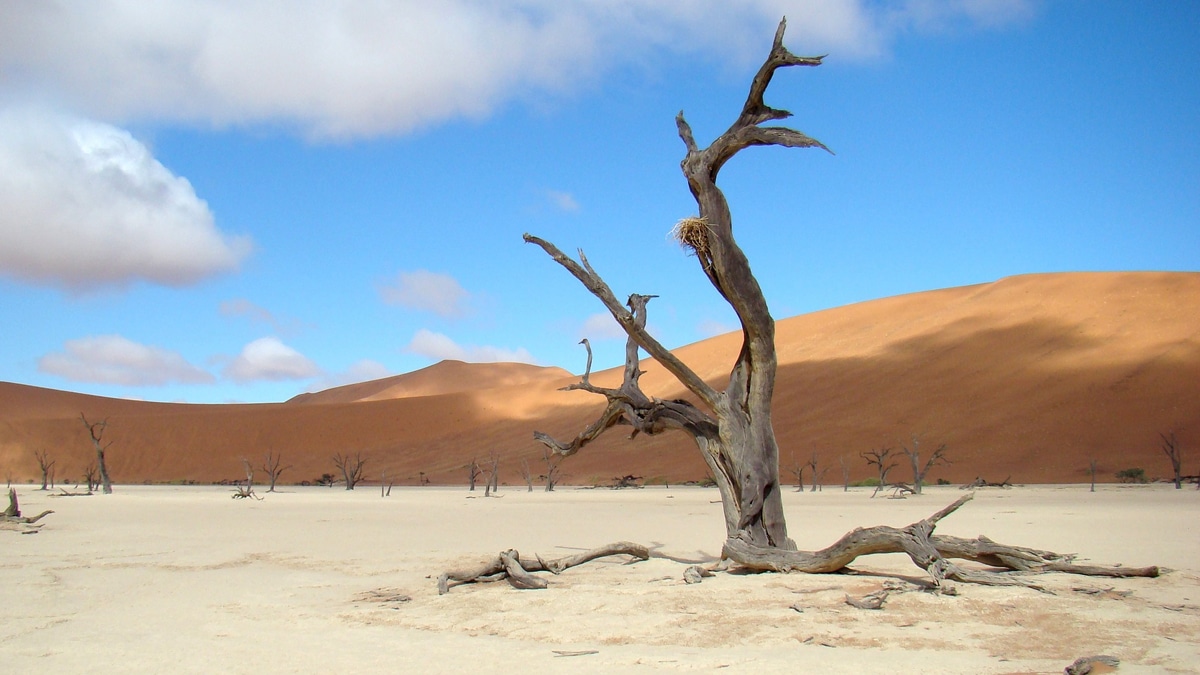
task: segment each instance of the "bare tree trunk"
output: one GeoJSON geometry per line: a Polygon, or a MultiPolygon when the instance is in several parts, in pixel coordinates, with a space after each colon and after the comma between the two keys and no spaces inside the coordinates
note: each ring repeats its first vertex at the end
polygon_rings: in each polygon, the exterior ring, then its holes
{"type": "Polygon", "coordinates": [[[490,466],[489,473],[485,487],[485,497],[490,497],[493,492],[498,492],[498,473],[499,457],[498,453],[492,452],[490,459],[490,466]]]}
{"type": "Polygon", "coordinates": [[[49,457],[48,451],[42,449],[34,452],[41,474],[41,490],[46,492],[47,488],[48,480],[52,481],[49,477],[56,462],[49,457]]]}
{"type": "Polygon", "coordinates": [[[112,442],[106,444],[102,443],[102,438],[108,424],[107,418],[98,423],[90,423],[82,412],[80,416],[84,425],[88,430],[96,453],[100,482],[103,494],[112,494],[111,482],[106,463],[105,452],[112,442]]]}
{"type": "Polygon", "coordinates": [[[469,491],[474,491],[478,477],[482,474],[482,470],[474,457],[468,466],[469,478],[469,491]]]}
{"type": "Polygon", "coordinates": [[[906,446],[902,447],[903,453],[909,457],[913,473],[913,492],[918,495],[922,494],[922,487],[926,476],[931,467],[938,464],[950,464],[949,460],[945,457],[946,445],[942,444],[937,448],[923,465],[920,463],[919,439],[913,435],[911,449],[906,446]]]}
{"type": "Polygon", "coordinates": [[[1160,434],[1162,441],[1162,449],[1169,459],[1171,463],[1173,471],[1173,481],[1176,489],[1181,489],[1182,485],[1181,474],[1181,451],[1174,432],[1168,434],[1160,434]]]}
{"type": "Polygon", "coordinates": [[[347,490],[353,490],[357,484],[363,479],[364,466],[367,458],[360,452],[352,456],[347,453],[346,454],[338,453],[332,458],[336,468],[342,472],[347,490]]]}
{"type": "Polygon", "coordinates": [[[269,478],[269,488],[267,492],[275,492],[276,484],[283,471],[290,469],[292,465],[282,466],[282,454],[277,455],[273,452],[269,452],[266,457],[262,468],[269,478]]]}
{"type": "Polygon", "coordinates": [[[845,457],[846,456],[839,456],[839,463],[841,467],[843,479],[843,491],[848,493],[850,482],[850,469],[845,457]]]}
{"type": "Polygon", "coordinates": [[[898,465],[896,461],[888,461],[893,451],[891,447],[885,447],[880,449],[874,449],[860,454],[866,461],[870,467],[872,465],[877,468],[878,474],[878,483],[872,497],[887,486],[887,473],[898,465]]]}
{"type": "Polygon", "coordinates": [[[1089,463],[1091,478],[1091,483],[1090,492],[1095,492],[1095,488],[1097,467],[1097,460],[1093,459],[1089,463]]]}
{"type": "Polygon", "coordinates": [[[780,22],[770,54],[754,78],[741,113],[728,130],[701,150],[681,112],[675,122],[687,152],[680,165],[699,208],[698,217],[682,220],[674,232],[679,240],[695,254],[704,274],[735,311],[742,326],[743,343],[724,391],[714,389],[645,331],[645,307],[652,296],[632,294],[624,307],[582,254],[578,263],[544,240],[527,234],[524,240],[537,244],[585,285],[602,302],[628,335],[625,381],[619,390],[603,390],[585,381],[572,387],[606,395],[610,404],[600,419],[570,443],[561,443],[540,433],[536,437],[563,457],[574,453],[609,427],[619,423],[632,425],[636,433],[659,433],[668,429],[683,429],[693,437],[721,493],[728,536],[760,546],[795,549],[788,536],[781,498],[778,448],[770,415],[776,371],[774,321],[747,259],[734,239],[729,203],[715,182],[722,165],[744,148],[760,145],[807,148],[826,146],[800,132],[783,127],[758,125],[790,117],[790,113],[767,106],[762,98],[776,70],[783,67],[820,65],[821,57],[795,57],[782,44],[786,23],[780,22]],[[645,396],[638,386],[637,347],[642,348],[695,395],[708,412],[686,401],[665,401],[645,396]]]}
{"type": "Polygon", "coordinates": [[[527,486],[527,492],[533,492],[533,476],[527,459],[522,457],[519,467],[520,473],[527,486]]]}

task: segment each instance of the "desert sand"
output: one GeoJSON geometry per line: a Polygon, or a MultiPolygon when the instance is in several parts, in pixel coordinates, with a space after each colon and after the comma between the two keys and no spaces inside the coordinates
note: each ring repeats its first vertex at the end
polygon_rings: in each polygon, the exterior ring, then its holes
{"type": "MultiPolygon", "coordinates": [[[[778,374],[773,416],[786,479],[790,468],[817,455],[829,483],[841,483],[840,460],[846,460],[853,481],[872,475],[860,452],[909,444],[914,434],[928,450],[945,442],[952,464],[937,467],[928,478],[964,483],[979,477],[1025,483],[1087,482],[1092,459],[1098,463],[1098,480],[1113,482],[1117,471],[1140,466],[1153,479],[1170,473],[1158,434],[1175,432],[1184,450],[1185,474],[1196,475],[1200,430],[1200,273],[1118,272],[1026,275],[985,284],[880,299],[777,321],[778,374]]],[[[561,369],[526,365],[443,362],[416,372],[297,397],[289,402],[248,405],[191,405],[110,399],[0,382],[0,469],[15,482],[41,481],[33,453],[45,449],[55,458],[58,481],[76,481],[94,454],[79,415],[108,420],[109,468],[114,480],[126,483],[204,483],[243,478],[241,458],[260,466],[267,451],[282,454],[290,470],[280,478],[291,485],[333,471],[333,453],[364,453],[368,476],[415,486],[423,475],[435,484],[464,484],[469,461],[500,454],[502,481],[516,484],[521,459],[538,469],[543,449],[531,436],[535,429],[568,439],[596,418],[605,405],[602,397],[559,389],[579,379],[561,369]]],[[[628,474],[674,483],[705,478],[706,468],[688,437],[672,434],[630,440],[618,429],[563,464],[564,479],[575,484],[605,483],[628,474]]],[[[740,345],[740,334],[727,334],[674,350],[698,374],[721,388],[740,345]]],[[[656,362],[646,361],[641,383],[648,394],[674,399],[685,393],[656,362]]],[[[596,342],[597,359],[621,357],[622,344],[596,342]]],[[[616,385],[619,370],[593,373],[595,384],[616,385]]]]}
{"type": "MultiPolygon", "coordinates": [[[[117,485],[113,495],[57,498],[21,485],[20,498],[26,515],[53,508],[37,535],[1,531],[0,662],[6,672],[171,672],[175,673],[378,672],[461,672],[507,668],[531,672],[782,672],[802,667],[810,672],[1057,673],[1079,656],[1109,653],[1122,659],[1121,673],[1194,672],[1200,656],[1200,491],[1167,486],[1075,485],[980,489],[975,499],[942,522],[937,531],[1079,554],[1081,560],[1172,568],[1157,579],[1106,579],[1054,574],[1037,577],[1051,592],[960,585],[958,598],[912,590],[892,593],[878,612],[849,607],[844,599],[923,576],[902,556],[872,556],[854,564],[860,575],[719,574],[693,586],[682,581],[687,564],[714,561],[725,533],[715,490],[676,487],[621,490],[563,488],[552,493],[505,487],[495,499],[458,487],[395,488],[386,499],[374,485],[357,489],[288,487],[261,500],[232,500],[230,488],[117,485]],[[509,547],[551,558],[620,539],[653,546],[656,558],[630,565],[601,560],[565,571],[546,590],[518,591],[501,582],[457,587],[439,597],[435,577],[449,568],[467,567],[509,547]]],[[[929,487],[926,495],[900,500],[870,497],[869,488],[784,495],[791,533],[802,549],[822,548],[856,525],[911,524],[961,496],[957,487],[929,487]]]]}

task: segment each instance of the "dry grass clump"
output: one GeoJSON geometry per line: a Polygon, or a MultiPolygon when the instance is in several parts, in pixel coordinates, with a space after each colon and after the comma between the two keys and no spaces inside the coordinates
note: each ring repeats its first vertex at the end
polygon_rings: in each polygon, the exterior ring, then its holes
{"type": "Polygon", "coordinates": [[[709,244],[710,228],[708,223],[704,218],[696,217],[688,217],[677,222],[670,232],[670,236],[691,253],[707,263],[711,261],[711,253],[709,244]]]}

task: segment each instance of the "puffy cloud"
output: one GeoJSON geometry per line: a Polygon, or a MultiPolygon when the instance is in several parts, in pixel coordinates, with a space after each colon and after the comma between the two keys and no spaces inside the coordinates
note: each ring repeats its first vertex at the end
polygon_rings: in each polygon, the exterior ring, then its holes
{"type": "Polygon", "coordinates": [[[772,0],[664,2],[657,0],[512,0],[508,2],[393,0],[196,2],[192,0],[94,0],[78,3],[0,2],[0,75],[10,90],[51,95],[106,119],[157,118],[226,125],[282,120],[312,136],[342,138],[403,133],[449,119],[483,116],[510,99],[563,93],[610,67],[643,62],[656,51],[671,50],[745,64],[761,57],[763,41],[783,14],[791,16],[790,43],[802,51],[833,52],[844,58],[882,53],[896,32],[960,25],[991,27],[1029,15],[1033,4],[1027,0],[772,0]]]}
{"type": "Polygon", "coordinates": [[[140,344],[118,335],[102,335],[66,341],[63,352],[47,354],[38,360],[38,371],[62,377],[72,381],[127,386],[162,386],[170,383],[205,384],[215,381],[213,375],[190,364],[178,353],[157,347],[140,344]]]}
{"type": "Polygon", "coordinates": [[[216,229],[212,214],[186,179],[174,175],[153,157],[148,149],[126,132],[109,125],[27,109],[0,110],[0,273],[32,282],[57,284],[77,291],[104,285],[122,285],[138,279],[171,286],[183,286],[235,268],[250,249],[249,239],[226,236],[216,229]]]}
{"type": "Polygon", "coordinates": [[[523,347],[514,350],[489,346],[461,346],[446,335],[420,328],[404,350],[437,361],[446,359],[480,363],[503,362],[536,363],[531,354],[523,347]]]}
{"type": "Polygon", "coordinates": [[[571,213],[580,211],[580,206],[574,196],[569,193],[553,190],[546,190],[546,197],[552,205],[561,211],[571,213]]]}
{"type": "Polygon", "coordinates": [[[704,337],[713,337],[727,333],[741,330],[740,326],[726,323],[710,319],[705,319],[700,322],[697,327],[697,331],[704,337]]]}
{"type": "Polygon", "coordinates": [[[451,276],[422,270],[412,272],[400,272],[394,283],[381,285],[379,291],[384,301],[389,304],[401,306],[406,308],[432,312],[446,318],[457,318],[468,314],[469,293],[451,276]]]}
{"type": "Polygon", "coordinates": [[[579,330],[579,337],[591,340],[614,339],[623,339],[627,337],[623,329],[609,313],[599,313],[589,316],[579,330]]]}
{"type": "Polygon", "coordinates": [[[283,334],[289,334],[296,333],[300,328],[300,322],[291,318],[280,317],[266,308],[243,298],[237,298],[230,300],[222,301],[219,306],[219,311],[222,316],[231,317],[245,317],[255,323],[264,323],[270,326],[277,332],[283,334]]]}
{"type": "Polygon", "coordinates": [[[226,365],[223,374],[234,381],[241,383],[259,380],[269,380],[273,381],[306,379],[322,375],[321,369],[312,361],[275,337],[264,337],[247,344],[239,355],[226,365]]]}
{"type": "Polygon", "coordinates": [[[386,378],[394,374],[383,364],[367,358],[354,363],[344,372],[328,374],[317,382],[309,386],[309,391],[321,391],[335,387],[386,378]]]}

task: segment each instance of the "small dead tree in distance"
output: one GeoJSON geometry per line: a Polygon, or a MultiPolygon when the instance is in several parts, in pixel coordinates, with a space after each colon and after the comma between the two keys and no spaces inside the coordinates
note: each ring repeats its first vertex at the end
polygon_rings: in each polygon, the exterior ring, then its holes
{"type": "Polygon", "coordinates": [[[796,492],[804,492],[804,475],[810,464],[798,462],[793,455],[791,460],[791,464],[788,470],[794,476],[795,480],[796,492]]]}
{"type": "Polygon", "coordinates": [[[859,454],[867,462],[869,466],[875,466],[878,473],[878,484],[875,490],[872,494],[872,498],[881,490],[885,489],[887,485],[887,475],[890,470],[899,465],[896,460],[889,461],[889,457],[892,455],[893,449],[888,447],[877,449],[873,449],[859,454]]]}
{"type": "Polygon", "coordinates": [[[560,479],[561,471],[561,466],[560,457],[556,454],[551,452],[549,448],[544,448],[543,451],[546,467],[545,480],[545,492],[554,491],[560,479]]]}
{"type": "Polygon", "coordinates": [[[88,429],[96,455],[96,459],[100,482],[103,494],[112,494],[111,482],[107,468],[105,455],[107,448],[111,446],[112,441],[103,444],[102,439],[108,424],[107,418],[99,422],[90,423],[81,411],[80,417],[84,426],[88,429]]]}
{"type": "Polygon", "coordinates": [[[474,457],[468,465],[469,491],[474,491],[478,479],[482,473],[482,469],[476,459],[474,457]]]}
{"type": "Polygon", "coordinates": [[[268,492],[275,492],[276,485],[277,481],[283,472],[291,467],[292,465],[282,466],[282,454],[270,451],[266,456],[263,464],[261,468],[268,475],[269,487],[268,492]]]}
{"type": "Polygon", "coordinates": [[[533,492],[533,475],[527,459],[523,457],[520,461],[519,468],[520,474],[527,486],[527,492],[533,492]]]}
{"type": "MultiPolygon", "coordinates": [[[[616,389],[594,386],[589,380],[591,361],[580,382],[565,388],[603,395],[609,402],[600,417],[568,443],[536,431],[533,436],[558,455],[570,457],[617,423],[633,427],[632,436],[682,429],[693,438],[720,492],[726,529],[723,557],[750,569],[807,572],[834,572],[868,553],[904,552],[939,583],[946,579],[996,584],[1026,584],[1015,577],[964,569],[946,560],[955,557],[980,560],[1005,569],[1056,570],[1090,573],[1057,554],[1005,546],[986,540],[965,540],[932,534],[937,522],[971,499],[969,494],[928,518],[901,529],[882,526],[855,530],[827,549],[815,552],[798,551],[788,535],[781,499],[778,447],[770,418],[776,371],[774,321],[744,253],[734,240],[729,206],[715,181],[720,168],[743,148],[761,145],[809,148],[826,146],[796,130],[761,123],[789,118],[790,113],[767,106],[762,98],[777,68],[820,65],[822,57],[796,57],[782,45],[787,20],[780,22],[770,54],[753,79],[747,101],[733,125],[706,148],[701,150],[681,112],[675,119],[687,152],[681,166],[699,208],[699,217],[682,220],[675,235],[694,253],[704,274],[735,311],[742,326],[743,344],[724,389],[713,388],[646,331],[646,307],[652,295],[631,294],[623,305],[581,252],[577,262],[549,242],[527,233],[524,241],[536,244],[599,299],[628,335],[623,382],[616,389]],[[639,387],[639,348],[643,349],[697,398],[699,405],[686,400],[663,400],[645,395],[639,387]]],[[[533,564],[508,551],[484,569],[442,575],[443,584],[496,578],[501,572],[517,587],[543,587],[526,585],[533,564]]],[[[1098,573],[1128,575],[1133,568],[1107,567],[1098,573]]],[[[1139,573],[1157,576],[1158,568],[1144,568],[1139,573]]]]}
{"type": "Polygon", "coordinates": [[[333,460],[335,467],[341,471],[346,486],[346,490],[353,490],[357,484],[363,479],[364,466],[367,458],[360,452],[352,456],[348,453],[338,453],[334,455],[333,460]]]}
{"type": "Polygon", "coordinates": [[[47,490],[48,478],[56,462],[55,460],[50,459],[48,451],[41,449],[34,452],[37,463],[41,472],[41,491],[47,490]]]}
{"type": "Polygon", "coordinates": [[[1182,485],[1181,472],[1181,451],[1174,432],[1168,434],[1160,434],[1162,441],[1162,450],[1167,456],[1171,463],[1173,471],[1173,481],[1176,489],[1181,489],[1182,485]]]}
{"type": "Polygon", "coordinates": [[[490,457],[490,465],[488,471],[488,475],[485,487],[485,497],[491,497],[493,492],[498,493],[498,477],[499,453],[493,452],[490,457]]]}
{"type": "Polygon", "coordinates": [[[902,445],[902,452],[909,458],[913,474],[913,492],[918,495],[922,494],[922,485],[928,472],[933,466],[951,463],[945,456],[947,446],[943,443],[936,448],[922,466],[920,459],[919,437],[912,436],[912,449],[902,445]]]}

